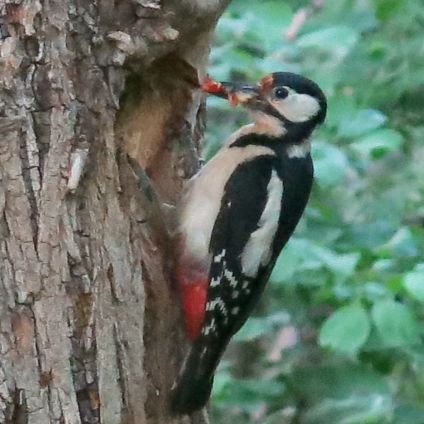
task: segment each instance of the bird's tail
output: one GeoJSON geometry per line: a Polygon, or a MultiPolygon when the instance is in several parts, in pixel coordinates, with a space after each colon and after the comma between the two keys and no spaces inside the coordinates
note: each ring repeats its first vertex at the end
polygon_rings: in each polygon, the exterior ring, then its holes
{"type": "Polygon", "coordinates": [[[203,350],[203,346],[199,343],[195,342],[190,351],[175,385],[171,392],[171,398],[170,407],[172,412],[178,415],[189,414],[200,409],[206,405],[210,396],[213,384],[214,373],[220,358],[220,352],[214,352],[214,349],[203,350]]]}

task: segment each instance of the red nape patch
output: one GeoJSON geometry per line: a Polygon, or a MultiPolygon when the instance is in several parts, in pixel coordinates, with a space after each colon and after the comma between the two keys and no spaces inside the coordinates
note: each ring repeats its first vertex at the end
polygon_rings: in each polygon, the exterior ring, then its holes
{"type": "Polygon", "coordinates": [[[261,79],[260,82],[260,86],[263,93],[267,93],[273,86],[274,82],[274,79],[272,75],[267,75],[261,79]]]}
{"type": "Polygon", "coordinates": [[[208,278],[206,274],[200,272],[192,271],[185,273],[178,269],[177,276],[178,286],[182,299],[186,330],[188,337],[192,340],[196,339],[199,335],[202,327],[205,313],[205,308],[208,284],[208,278]]]}
{"type": "Polygon", "coordinates": [[[226,92],[223,85],[220,83],[214,80],[208,75],[204,78],[204,79],[202,83],[202,90],[208,93],[213,94],[226,94],[226,92]]]}

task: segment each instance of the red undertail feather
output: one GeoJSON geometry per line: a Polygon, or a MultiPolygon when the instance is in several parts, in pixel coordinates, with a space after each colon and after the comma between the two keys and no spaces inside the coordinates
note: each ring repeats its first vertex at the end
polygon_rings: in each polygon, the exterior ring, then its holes
{"type": "Polygon", "coordinates": [[[192,340],[196,339],[200,333],[204,318],[208,283],[208,277],[207,273],[193,269],[186,269],[181,266],[177,267],[176,275],[179,289],[182,299],[186,330],[188,337],[192,340]]]}

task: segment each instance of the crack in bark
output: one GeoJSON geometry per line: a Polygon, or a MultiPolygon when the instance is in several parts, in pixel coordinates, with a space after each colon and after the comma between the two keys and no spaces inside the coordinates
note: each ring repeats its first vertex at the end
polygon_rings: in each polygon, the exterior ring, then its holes
{"type": "Polygon", "coordinates": [[[0,41],[4,41],[6,38],[10,37],[10,34],[8,26],[8,17],[4,15],[2,16],[0,16],[0,41]]]}
{"type": "Polygon", "coordinates": [[[83,389],[76,391],[77,395],[79,412],[79,416],[82,424],[99,424],[100,422],[99,406],[98,395],[98,387],[93,383],[91,384],[87,384],[83,389]],[[93,393],[95,393],[98,399],[94,399],[93,393]]]}
{"type": "Polygon", "coordinates": [[[33,125],[33,129],[35,136],[35,140],[38,151],[39,166],[40,174],[40,186],[43,182],[44,173],[43,175],[45,159],[49,151],[48,135],[50,129],[50,125],[46,117],[50,116],[50,111],[33,110],[31,113],[33,125]]]}
{"type": "Polygon", "coordinates": [[[25,394],[24,390],[18,388],[15,393],[14,405],[14,409],[12,419],[10,424],[28,424],[28,414],[26,401],[25,394]]]}
{"type": "Polygon", "coordinates": [[[126,367],[125,368],[124,362],[125,348],[121,339],[120,340],[118,325],[117,323],[114,323],[113,330],[114,338],[114,342],[116,346],[116,357],[118,373],[118,382],[120,387],[120,391],[123,409],[129,414],[128,407],[128,388],[126,384],[127,378],[125,371],[126,367]]]}
{"type": "Polygon", "coordinates": [[[36,196],[33,185],[33,180],[31,174],[31,169],[29,157],[27,147],[26,138],[22,130],[20,133],[20,141],[21,139],[20,148],[21,170],[26,193],[31,210],[30,219],[32,231],[32,237],[35,251],[37,252],[38,240],[38,234],[39,228],[38,224],[39,218],[39,213],[37,201],[36,196]]]}

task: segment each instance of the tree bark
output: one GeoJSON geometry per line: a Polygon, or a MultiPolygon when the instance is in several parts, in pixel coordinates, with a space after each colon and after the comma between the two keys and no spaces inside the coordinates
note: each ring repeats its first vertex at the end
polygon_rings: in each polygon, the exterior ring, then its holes
{"type": "Polygon", "coordinates": [[[178,296],[173,287],[171,252],[162,203],[174,204],[184,180],[198,168],[198,149],[201,137],[201,94],[194,89],[198,74],[204,73],[212,31],[228,0],[0,0],[0,423],[35,424],[60,423],[151,424],[201,422],[203,417],[170,418],[167,408],[168,395],[185,349],[178,296]],[[141,168],[132,166],[127,154],[136,159],[141,168]]]}

